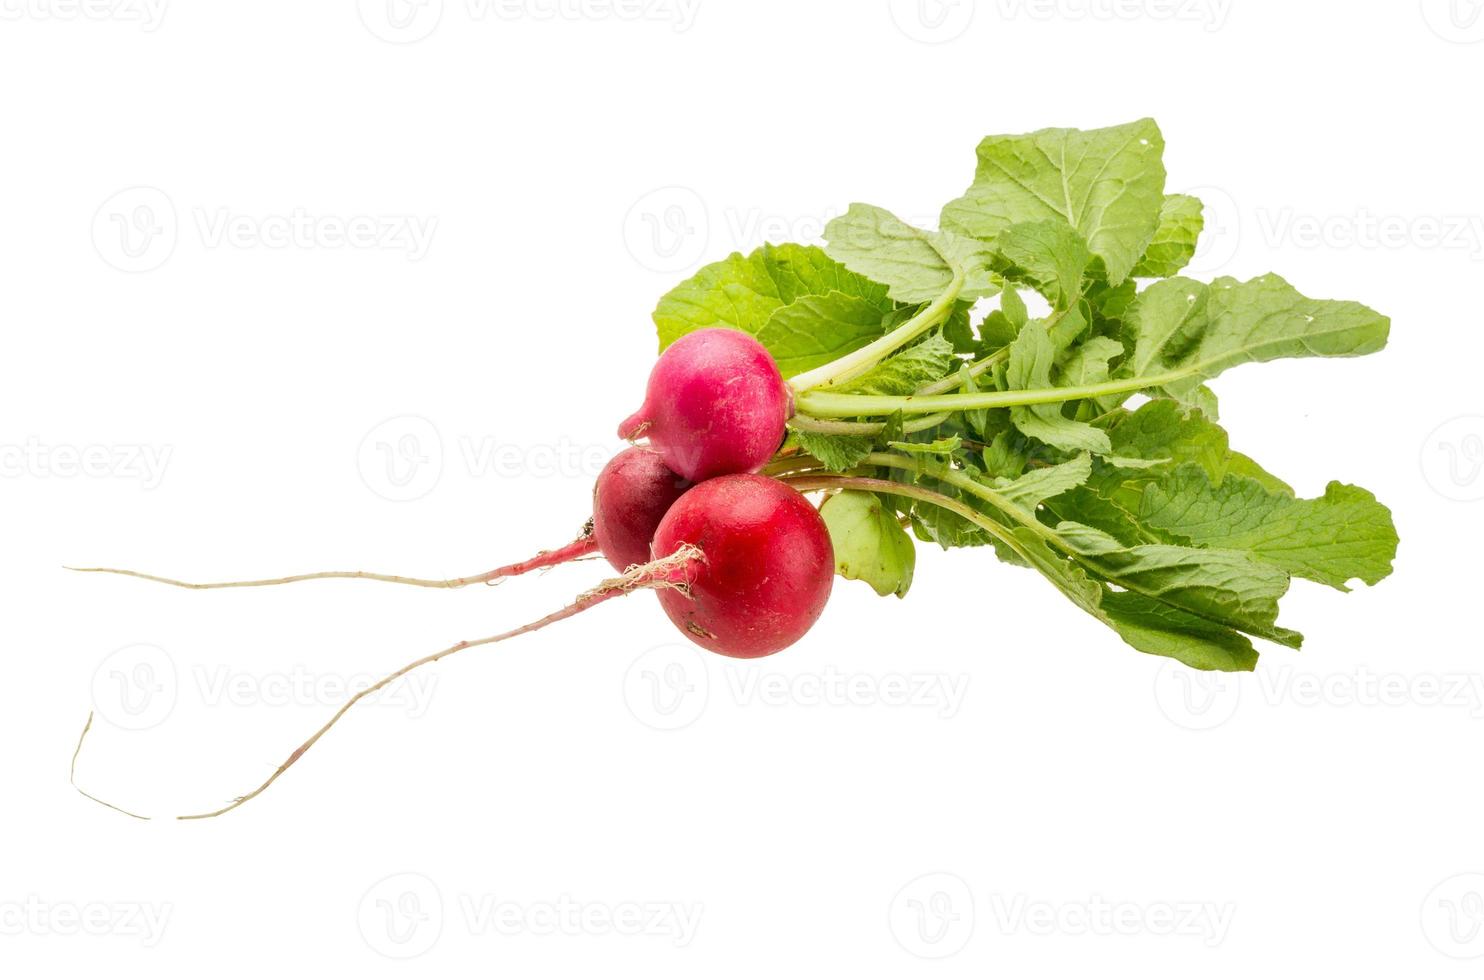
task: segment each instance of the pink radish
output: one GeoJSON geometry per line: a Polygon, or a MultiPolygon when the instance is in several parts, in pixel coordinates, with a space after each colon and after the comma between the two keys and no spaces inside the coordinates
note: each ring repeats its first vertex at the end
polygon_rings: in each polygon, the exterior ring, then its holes
{"type": "Polygon", "coordinates": [[[786,420],[792,415],[792,394],[767,349],[747,333],[723,328],[708,328],[689,333],[670,345],[661,355],[649,377],[644,405],[620,425],[617,434],[626,439],[646,438],[671,470],[695,482],[725,474],[755,472],[768,462],[783,441],[786,420]]]}
{"type": "MultiPolygon", "coordinates": [[[[200,819],[223,815],[262,793],[328,732],[355,703],[413,670],[463,650],[490,645],[536,631],[611,599],[641,589],[657,589],[668,616],[689,638],[718,653],[741,658],[760,657],[785,648],[800,639],[819,617],[829,597],[833,574],[833,552],[823,520],[802,495],[775,479],[754,475],[723,476],[691,488],[672,505],[655,535],[653,562],[628,568],[621,576],[604,581],[562,609],[527,625],[472,641],[463,641],[410,663],[351,697],[258,787],[217,810],[177,818],[200,819]]],[[[121,809],[78,788],[84,795],[114,809],[121,809]]]]}

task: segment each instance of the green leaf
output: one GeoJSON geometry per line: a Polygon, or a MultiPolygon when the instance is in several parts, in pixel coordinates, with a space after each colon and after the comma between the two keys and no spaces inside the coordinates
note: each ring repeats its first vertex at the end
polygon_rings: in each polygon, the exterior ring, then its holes
{"type": "Polygon", "coordinates": [[[1179,193],[1165,196],[1161,209],[1157,229],[1143,257],[1130,274],[1135,277],[1164,278],[1176,275],[1194,256],[1198,238],[1203,228],[1203,206],[1197,198],[1179,193]]]}
{"type": "Polygon", "coordinates": [[[858,274],[886,285],[892,298],[905,304],[929,303],[947,290],[956,267],[966,275],[965,287],[959,294],[967,300],[989,295],[996,291],[988,276],[989,248],[985,243],[969,238],[915,228],[884,209],[854,202],[842,216],[829,221],[824,230],[827,254],[858,274]]]}
{"type": "MultiPolygon", "coordinates": [[[[989,545],[993,539],[986,531],[955,513],[928,503],[915,501],[910,515],[914,532],[921,540],[937,544],[944,549],[964,547],[979,547],[989,545]]],[[[935,486],[931,488],[951,496],[958,496],[950,488],[935,486]]],[[[920,478],[917,482],[926,484],[931,482],[920,478]]]]}
{"type": "Polygon", "coordinates": [[[1082,237],[1062,220],[1019,223],[1002,231],[996,240],[992,268],[1004,278],[1029,284],[1044,296],[1054,309],[1063,310],[1071,306],[1081,294],[1083,278],[1092,258],[1082,237]]]}
{"type": "Polygon", "coordinates": [[[1045,500],[1063,493],[1086,482],[1092,471],[1091,457],[1085,452],[1069,461],[1052,466],[1032,469],[1012,480],[997,480],[992,483],[997,492],[1027,511],[1032,511],[1045,500]]]}
{"type": "Polygon", "coordinates": [[[941,220],[942,229],[991,242],[1006,228],[1022,222],[1060,219],[1079,231],[1092,253],[1103,260],[1109,282],[1115,285],[1127,278],[1156,233],[1164,200],[1163,137],[1153,120],[1147,119],[1099,130],[1048,129],[1021,136],[990,136],[978,144],[976,178],[963,196],[944,207],[941,220]]]}
{"type": "Polygon", "coordinates": [[[1219,403],[1217,395],[1208,385],[1203,384],[1182,394],[1181,402],[1189,405],[1201,411],[1206,417],[1214,422],[1219,420],[1219,403]]]}
{"type": "Polygon", "coordinates": [[[920,455],[950,455],[959,450],[962,444],[961,438],[955,434],[928,442],[892,441],[888,442],[888,447],[897,450],[920,455]]]}
{"type": "Polygon", "coordinates": [[[1085,333],[1089,321],[1083,311],[1083,304],[1079,303],[1066,310],[1054,314],[1045,321],[1054,348],[1060,357],[1062,352],[1068,350],[1085,333]]]}
{"type": "Polygon", "coordinates": [[[996,433],[982,455],[986,470],[990,476],[1008,480],[1020,475],[1025,471],[1028,461],[1023,445],[1025,441],[1007,429],[996,433]]]}
{"type": "Polygon", "coordinates": [[[1119,412],[1105,423],[1115,455],[1168,463],[1170,469],[1190,462],[1198,465],[1212,484],[1219,484],[1230,474],[1251,478],[1268,489],[1292,495],[1292,489],[1284,482],[1266,471],[1251,458],[1230,449],[1227,432],[1199,410],[1187,407],[1169,399],[1155,399],[1141,406],[1134,412],[1119,412]]]}
{"type": "Polygon", "coordinates": [[[1357,578],[1372,586],[1391,572],[1399,540],[1388,509],[1362,488],[1332,481],[1321,498],[1301,499],[1265,488],[1255,480],[1231,475],[1215,487],[1199,467],[1188,464],[1146,488],[1138,516],[1142,522],[1200,546],[1241,551],[1297,575],[1348,592],[1346,582],[1357,578]]]}
{"type": "Polygon", "coordinates": [[[883,361],[865,374],[844,385],[827,390],[872,395],[908,395],[925,385],[943,378],[949,373],[954,362],[954,346],[939,333],[933,333],[923,340],[883,361]]]}
{"type": "Polygon", "coordinates": [[[817,247],[786,244],[765,245],[746,256],[737,253],[706,266],[662,296],[653,314],[662,349],[690,331],[712,327],[730,327],[757,336],[777,310],[807,296],[824,296],[835,291],[876,305],[884,315],[893,308],[885,287],[852,272],[817,247]]]}
{"type": "MultiPolygon", "coordinates": [[[[1086,423],[1073,420],[1062,414],[1062,403],[1043,404],[1011,408],[1011,417],[1014,424],[1023,434],[1057,448],[1072,452],[1087,451],[1106,453],[1112,450],[1107,433],[1086,423]]],[[[1044,324],[1039,321],[1031,321],[1023,328],[1010,349],[1006,379],[1009,387],[1014,390],[1049,388],[1056,350],[1044,324]]]]}
{"type": "Polygon", "coordinates": [[[1110,378],[1110,361],[1124,353],[1124,348],[1119,342],[1107,337],[1092,337],[1071,351],[1066,359],[1055,371],[1059,386],[1076,386],[1100,383],[1110,378]]]}
{"type": "Polygon", "coordinates": [[[1010,325],[1012,338],[1028,321],[1028,311],[1021,296],[1016,289],[1008,287],[1002,291],[1000,310],[1010,325]]]}
{"type": "Polygon", "coordinates": [[[1192,393],[1201,383],[1238,364],[1292,357],[1351,357],[1375,352],[1385,346],[1389,329],[1389,319],[1360,304],[1347,301],[1325,301],[1306,298],[1278,276],[1269,274],[1245,283],[1223,277],[1208,285],[1183,277],[1157,281],[1141,293],[1124,320],[1134,339],[1134,352],[1126,366],[1130,377],[1176,370],[1190,375],[1165,387],[1175,395],[1192,393]]]}
{"type": "Polygon", "coordinates": [[[893,513],[884,507],[879,497],[872,492],[844,491],[830,497],[819,511],[829,531],[834,552],[836,573],[845,578],[867,582],[880,596],[892,595],[905,596],[910,588],[915,566],[915,547],[893,513]]]}
{"type": "Polygon", "coordinates": [[[872,441],[867,437],[824,434],[795,428],[792,432],[803,449],[833,471],[839,472],[855,468],[872,450],[872,441]]]}
{"type": "Polygon", "coordinates": [[[1056,525],[1056,536],[1074,551],[1079,562],[1095,574],[1130,591],[1216,623],[1297,649],[1303,640],[1300,634],[1276,625],[1279,599],[1286,593],[1290,582],[1287,572],[1237,551],[1156,544],[1129,547],[1102,531],[1069,521],[1056,525]]]}
{"type": "MultiPolygon", "coordinates": [[[[1012,321],[1002,309],[989,312],[980,324],[979,331],[983,349],[987,352],[1006,346],[1013,341],[1019,329],[1026,322],[1023,317],[1018,324],[1012,321]]],[[[1008,288],[1003,292],[1005,297],[1015,295],[1018,301],[1018,296],[1013,289],[1008,288]]],[[[1021,313],[1025,312],[1022,304],[1021,313]]]]}
{"type": "Polygon", "coordinates": [[[974,353],[980,349],[981,343],[975,336],[971,320],[970,311],[972,304],[959,301],[942,325],[942,334],[952,345],[955,353],[974,353]]]}
{"type": "Polygon", "coordinates": [[[1248,457],[1229,449],[1227,433],[1200,412],[1169,399],[1156,399],[1131,412],[1119,410],[1100,423],[1108,431],[1113,452],[1105,456],[1087,484],[1047,502],[1057,517],[1097,527],[1127,544],[1171,542],[1172,535],[1147,523],[1140,516],[1147,488],[1182,466],[1195,466],[1212,485],[1236,475],[1249,479],[1275,493],[1292,496],[1291,488],[1248,457]]]}
{"type": "Polygon", "coordinates": [[[1101,280],[1084,284],[1084,294],[1094,313],[1094,323],[1111,326],[1118,324],[1135,297],[1138,289],[1138,283],[1131,278],[1116,286],[1111,286],[1101,280]]]}
{"type": "Polygon", "coordinates": [[[1014,531],[1022,556],[1076,605],[1117,632],[1128,644],[1143,652],[1172,658],[1199,670],[1250,671],[1255,667],[1258,656],[1249,639],[1235,630],[1134,592],[1117,592],[1091,578],[1083,568],[1056,553],[1030,528],[1021,528],[1014,531]]]}
{"type": "Polygon", "coordinates": [[[826,294],[806,296],[776,310],[757,334],[757,338],[771,353],[784,377],[791,377],[820,366],[861,347],[884,334],[883,311],[877,301],[832,290],[826,294]]]}
{"type": "Polygon", "coordinates": [[[1225,671],[1252,671],[1259,656],[1250,641],[1243,635],[1219,624],[1133,592],[1115,592],[1104,587],[1100,609],[1106,621],[1131,646],[1145,652],[1172,658],[1195,669],[1225,671]]]}

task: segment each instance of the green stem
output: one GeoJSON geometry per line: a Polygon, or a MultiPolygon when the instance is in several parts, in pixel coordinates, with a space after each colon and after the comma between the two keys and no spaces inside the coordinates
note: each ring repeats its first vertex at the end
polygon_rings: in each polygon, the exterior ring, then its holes
{"type": "MultiPolygon", "coordinates": [[[[919,396],[936,395],[958,390],[963,385],[963,374],[964,368],[958,371],[919,389],[913,394],[919,396]]],[[[1009,348],[1004,347],[967,366],[968,377],[976,378],[989,371],[1008,358],[1009,348]]]]}
{"type": "MultiPolygon", "coordinates": [[[[969,377],[976,378],[990,370],[1009,357],[1009,344],[968,365],[969,377]]],[[[962,386],[962,370],[918,389],[914,394],[919,396],[940,394],[956,391],[962,386]]],[[[1048,330],[1054,329],[1070,310],[1062,310],[1049,317],[1046,325],[1048,330]]]]}
{"type": "Polygon", "coordinates": [[[1088,385],[1043,389],[978,392],[935,395],[880,396],[808,391],[796,395],[795,402],[797,411],[818,418],[845,418],[886,415],[899,411],[910,414],[932,413],[1056,403],[1128,393],[1165,385],[1189,376],[1196,372],[1187,370],[1088,385]]]}
{"type": "MultiPolygon", "coordinates": [[[[790,426],[797,429],[824,434],[847,436],[871,436],[880,434],[886,428],[886,423],[872,422],[851,422],[832,419],[818,419],[802,415],[795,415],[789,421],[790,426]]],[[[904,421],[902,429],[904,433],[912,433],[929,429],[941,424],[951,418],[950,413],[938,413],[904,421]]]]}
{"type": "Polygon", "coordinates": [[[862,464],[897,469],[930,476],[982,499],[1017,521],[1030,527],[1049,541],[1067,550],[1059,537],[1030,512],[1003,495],[966,474],[947,465],[903,454],[885,453],[871,453],[862,460],[862,464]]]}
{"type": "Polygon", "coordinates": [[[956,270],[946,290],[928,306],[899,327],[868,345],[815,369],[795,376],[788,382],[796,395],[820,387],[844,383],[862,375],[894,351],[915,339],[945,318],[951,310],[964,285],[964,274],[956,270]]]}
{"type": "Polygon", "coordinates": [[[838,474],[825,474],[785,478],[781,481],[802,492],[814,490],[853,489],[892,494],[922,501],[949,511],[981,528],[1026,560],[1032,562],[1023,545],[1007,528],[959,500],[915,485],[874,478],[845,476],[838,474]]]}
{"type": "MultiPolygon", "coordinates": [[[[1202,608],[1182,604],[1168,595],[1150,589],[1137,579],[1121,575],[1119,569],[1100,562],[1097,556],[1080,552],[1053,528],[1040,521],[1033,513],[965,473],[945,465],[902,455],[886,453],[871,453],[861,463],[926,474],[987,502],[1012,519],[1039,536],[1043,541],[1098,577],[1156,602],[1169,604],[1193,615],[1205,618],[1242,632],[1250,632],[1250,626],[1237,621],[1221,618],[1202,608]]],[[[1260,632],[1252,634],[1275,640],[1273,635],[1260,632]]],[[[1018,548],[1017,553],[1027,557],[1018,548]]],[[[1041,567],[1036,561],[1031,564],[1041,567]]]]}

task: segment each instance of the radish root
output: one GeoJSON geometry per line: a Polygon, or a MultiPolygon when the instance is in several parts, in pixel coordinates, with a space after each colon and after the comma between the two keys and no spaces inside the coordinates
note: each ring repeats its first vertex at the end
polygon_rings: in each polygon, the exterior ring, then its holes
{"type": "MultiPolygon", "coordinates": [[[[620,576],[606,580],[597,587],[581,594],[573,603],[543,618],[511,630],[471,641],[461,641],[436,653],[414,660],[349,698],[326,723],[290,754],[261,785],[223,807],[210,812],[177,816],[178,820],[210,819],[232,811],[264,792],[326,734],[357,702],[416,669],[458,652],[503,641],[536,631],[611,599],[641,589],[689,589],[691,563],[704,560],[704,554],[696,546],[685,544],[668,556],[642,565],[631,566],[620,576]]],[[[139,819],[150,819],[119,808],[78,788],[79,792],[98,803],[139,819]]],[[[73,755],[73,770],[92,721],[91,713],[73,755]]]]}
{"type": "Polygon", "coordinates": [[[149,820],[150,818],[127,810],[92,795],[78,786],[75,773],[78,758],[81,752],[84,741],[92,725],[94,713],[90,712],[82,731],[72,757],[69,772],[69,781],[73,788],[86,798],[125,815],[140,820],[149,820]]]}
{"type": "Polygon", "coordinates": [[[554,566],[595,553],[599,548],[589,526],[579,538],[561,548],[541,552],[527,560],[507,565],[473,576],[448,579],[428,579],[360,571],[325,571],[265,579],[216,582],[189,582],[127,569],[103,567],[83,567],[63,566],[69,571],[110,574],[137,578],[182,588],[196,590],[272,586],[319,579],[361,579],[428,588],[456,589],[475,583],[496,584],[503,579],[554,566]]]}

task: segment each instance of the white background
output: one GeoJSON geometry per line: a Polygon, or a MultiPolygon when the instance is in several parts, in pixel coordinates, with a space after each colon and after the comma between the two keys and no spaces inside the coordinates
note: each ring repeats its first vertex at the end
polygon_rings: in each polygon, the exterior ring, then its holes
{"type": "Polygon", "coordinates": [[[1474,977],[1484,946],[1478,547],[1484,494],[1479,284],[1484,248],[1477,103],[1484,39],[1478,3],[1066,0],[795,2],[470,0],[353,3],[0,0],[4,377],[0,389],[3,635],[0,968],[10,976],[409,976],[1042,976],[1247,977],[1259,972],[1474,977]],[[981,135],[1123,122],[1147,114],[1164,127],[1171,190],[1193,190],[1208,202],[1198,275],[1280,273],[1309,295],[1361,300],[1395,318],[1390,349],[1365,360],[1242,367],[1217,384],[1232,441],[1311,496],[1333,478],[1368,486],[1393,507],[1404,542],[1393,579],[1351,596],[1297,582],[1284,611],[1310,638],[1302,654],[1268,649],[1256,675],[1210,680],[1131,651],[1029,572],[923,546],[914,591],[901,603],[844,581],[812,635],[777,658],[735,664],[688,649],[646,595],[611,604],[543,634],[446,661],[346,721],[262,798],[215,822],[139,822],[94,805],[68,788],[67,761],[90,707],[101,712],[77,772],[87,789],[146,815],[206,810],[255,785],[339,703],[338,687],[553,610],[607,571],[592,561],[493,589],[435,592],[353,581],[209,594],[62,571],[62,563],[114,563],[202,579],[344,567],[436,576],[471,573],[570,540],[654,356],[653,301],[697,266],[768,238],[809,240],[852,199],[921,218],[964,189],[981,135]],[[336,233],[369,218],[370,242],[336,233]]]}

